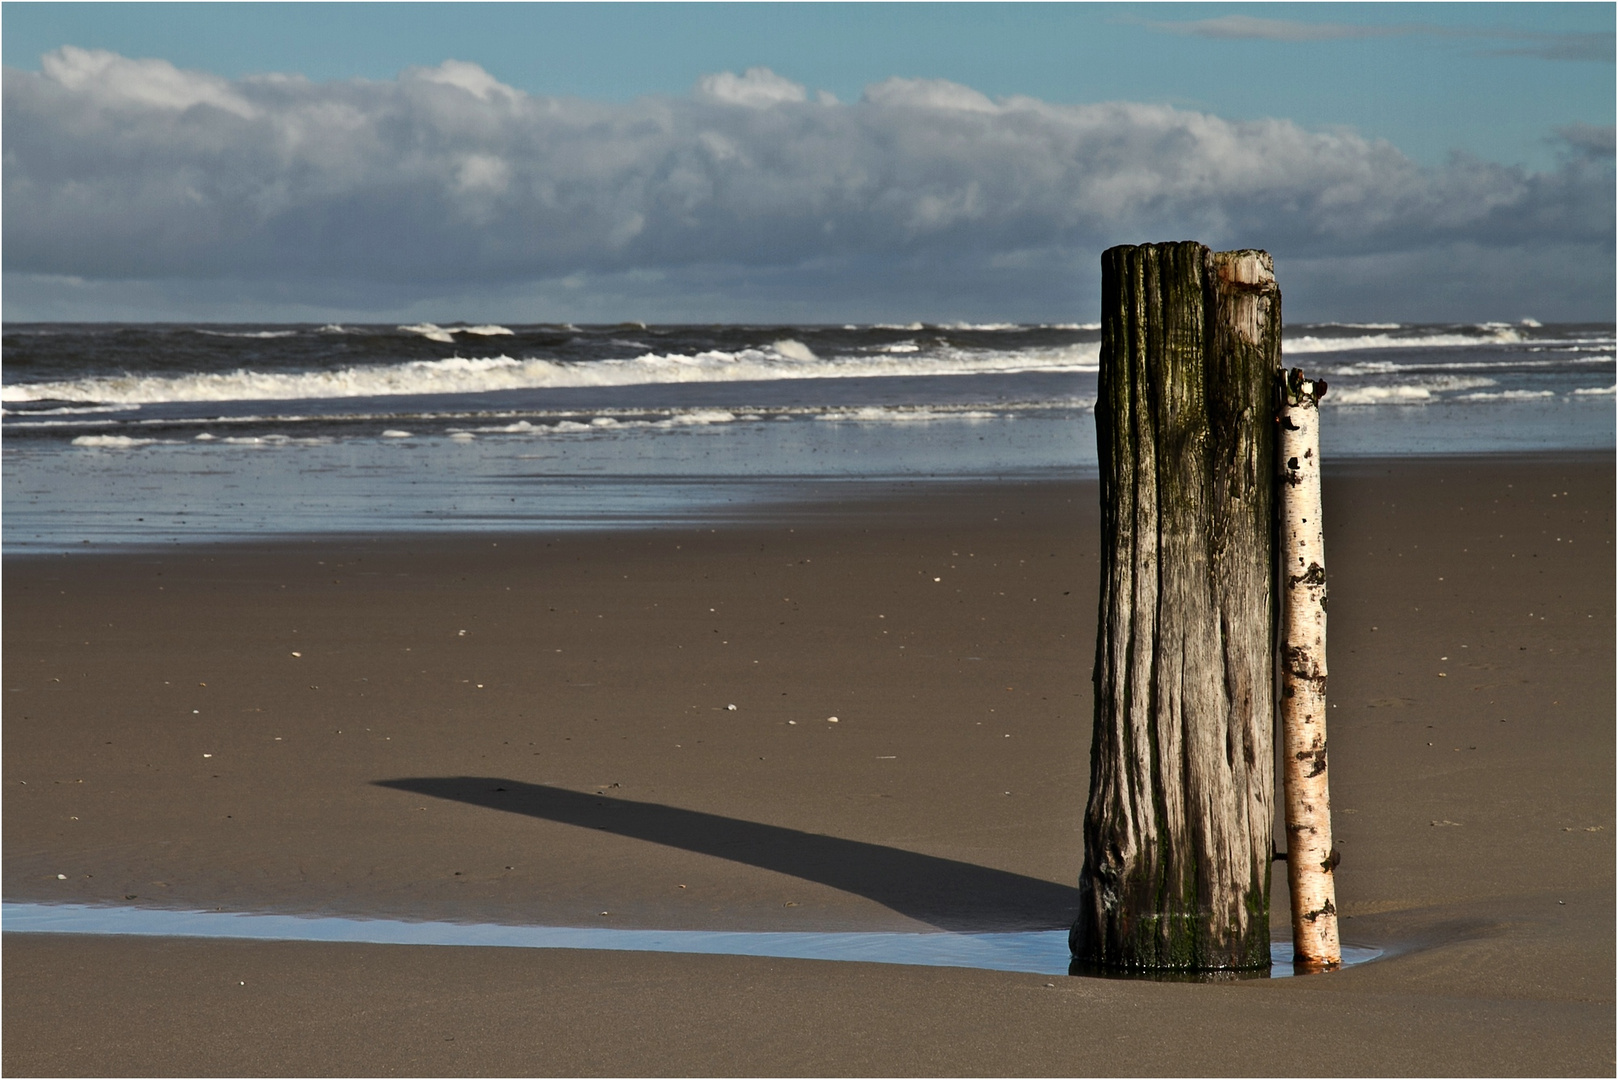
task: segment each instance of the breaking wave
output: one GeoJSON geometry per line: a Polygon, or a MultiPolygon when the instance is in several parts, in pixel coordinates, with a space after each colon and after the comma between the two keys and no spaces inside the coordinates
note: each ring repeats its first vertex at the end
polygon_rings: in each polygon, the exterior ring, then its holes
{"type": "Polygon", "coordinates": [[[174,375],[109,375],[62,381],[5,385],[0,400],[13,403],[49,400],[132,406],[166,402],[284,400],[417,395],[469,394],[501,390],[900,376],[935,376],[1001,373],[1095,371],[1100,348],[1097,342],[1006,351],[944,347],[908,354],[853,354],[822,358],[798,340],[787,338],[763,347],[681,354],[646,353],[632,358],[566,362],[542,358],[464,357],[297,372],[236,371],[174,375]]]}
{"type": "Polygon", "coordinates": [[[1306,354],[1374,349],[1416,349],[1516,344],[1525,341],[1525,336],[1515,327],[1503,326],[1496,328],[1479,327],[1475,332],[1418,334],[1383,333],[1340,337],[1308,335],[1283,337],[1283,353],[1306,354]]]}

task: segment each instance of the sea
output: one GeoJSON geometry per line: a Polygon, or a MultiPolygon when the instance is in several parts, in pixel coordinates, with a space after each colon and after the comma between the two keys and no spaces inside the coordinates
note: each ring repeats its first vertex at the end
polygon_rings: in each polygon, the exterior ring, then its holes
{"type": "MultiPolygon", "coordinates": [[[[942,482],[1007,483],[1096,474],[1094,408],[1100,335],[1096,324],[659,325],[11,324],[4,325],[0,359],[0,533],[6,553],[45,553],[346,534],[546,531],[704,524],[804,513],[874,492],[942,482]]],[[[1317,323],[1286,328],[1284,362],[1328,383],[1321,428],[1325,463],[1412,456],[1615,450],[1613,324],[1509,324],[1317,323]]]]}

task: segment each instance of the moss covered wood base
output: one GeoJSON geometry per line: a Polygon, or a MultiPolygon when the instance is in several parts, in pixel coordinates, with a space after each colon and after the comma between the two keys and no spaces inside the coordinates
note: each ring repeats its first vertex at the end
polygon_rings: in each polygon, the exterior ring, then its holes
{"type": "Polygon", "coordinates": [[[1252,251],[1215,253],[1196,242],[1114,247],[1103,254],[1102,345],[1096,422],[1101,472],[1102,574],[1095,680],[1095,718],[1080,911],[1069,940],[1077,963],[1105,969],[1183,971],[1262,968],[1269,964],[1269,875],[1272,853],[1275,606],[1272,592],[1274,507],[1274,406],[1280,350],[1280,296],[1268,254],[1252,251]]]}

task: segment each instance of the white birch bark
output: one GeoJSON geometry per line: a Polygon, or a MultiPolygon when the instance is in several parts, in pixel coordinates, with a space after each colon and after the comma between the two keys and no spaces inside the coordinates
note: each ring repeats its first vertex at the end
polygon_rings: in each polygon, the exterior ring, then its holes
{"type": "Polygon", "coordinates": [[[1319,451],[1319,399],[1325,392],[1325,382],[1308,380],[1295,368],[1284,379],[1277,458],[1281,465],[1279,554],[1281,579],[1280,712],[1288,876],[1296,963],[1309,967],[1333,967],[1341,963],[1334,876],[1337,859],[1333,849],[1327,764],[1326,701],[1326,596],[1319,451]]]}

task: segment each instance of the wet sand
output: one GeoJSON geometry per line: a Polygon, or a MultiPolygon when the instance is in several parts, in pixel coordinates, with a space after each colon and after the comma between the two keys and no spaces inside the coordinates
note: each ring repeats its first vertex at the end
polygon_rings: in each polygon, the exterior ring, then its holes
{"type": "MultiPolygon", "coordinates": [[[[1072,916],[1087,779],[1096,580],[1095,485],[1079,483],[900,489],[764,524],[589,536],[360,539],[5,560],[5,898],[530,923],[709,929],[978,930],[1063,927],[1072,916]]],[[[13,1073],[1518,1073],[1614,1071],[1614,470],[1611,456],[1350,463],[1328,473],[1333,781],[1345,939],[1388,950],[1387,959],[1327,977],[1203,986],[727,957],[5,935],[4,1070],[13,1073]]],[[[1273,921],[1286,937],[1284,890],[1273,921]]]]}

